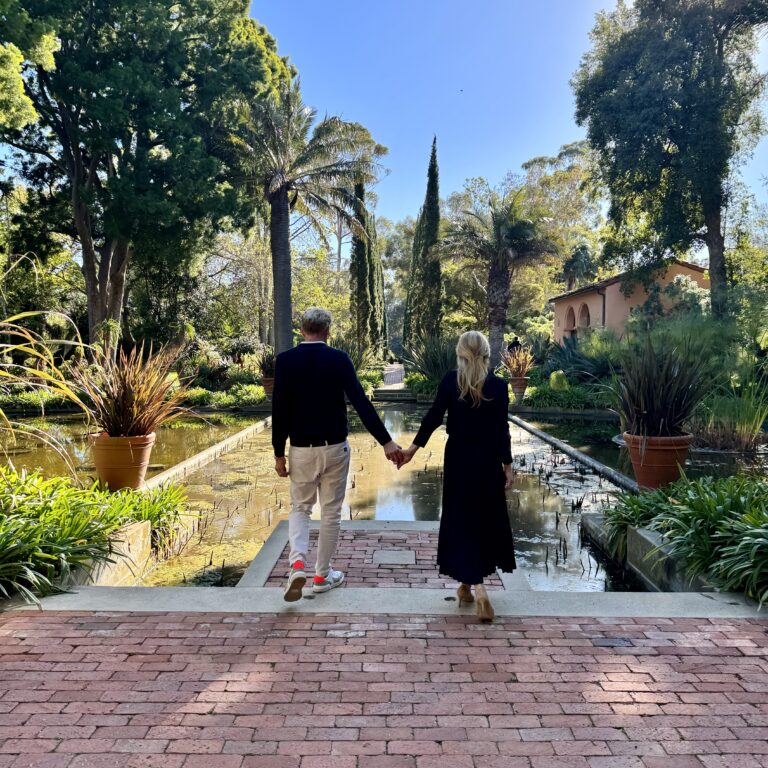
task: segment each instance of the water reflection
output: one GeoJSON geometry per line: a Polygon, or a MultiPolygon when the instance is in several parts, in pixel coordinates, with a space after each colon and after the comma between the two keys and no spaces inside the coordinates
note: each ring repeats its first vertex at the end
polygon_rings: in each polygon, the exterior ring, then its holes
{"type": "MultiPolygon", "coordinates": [[[[512,445],[518,477],[508,495],[508,508],[515,537],[518,562],[533,589],[588,591],[628,588],[619,573],[605,570],[607,564],[580,539],[580,512],[599,508],[612,491],[600,478],[573,465],[569,459],[524,431],[512,427],[512,445]]],[[[144,582],[148,584],[235,583],[279,520],[286,518],[289,508],[289,483],[274,475],[269,433],[255,435],[245,446],[224,455],[189,478],[189,495],[204,514],[203,527],[180,556],[158,567],[144,582]]],[[[343,520],[368,520],[438,521],[441,507],[443,455],[447,434],[439,429],[413,462],[399,471],[385,458],[382,450],[353,416],[350,440],[352,453],[350,479],[342,513],[343,520]]],[[[399,405],[379,409],[392,436],[404,446],[411,444],[424,411],[399,405]]]]}
{"type": "MultiPolygon", "coordinates": [[[[261,417],[224,414],[208,414],[203,418],[184,417],[173,422],[159,430],[147,476],[150,477],[204,450],[210,446],[241,430],[261,417]]],[[[87,440],[87,425],[82,417],[74,415],[20,420],[22,424],[44,431],[64,447],[83,482],[90,483],[95,481],[87,440]]],[[[6,434],[0,441],[0,451],[4,452],[6,462],[11,463],[18,469],[39,470],[48,477],[68,474],[66,464],[62,458],[38,440],[20,434],[14,442],[6,434]]]]}
{"type": "MultiPolygon", "coordinates": [[[[582,419],[560,418],[549,417],[545,420],[529,420],[532,425],[548,433],[606,465],[616,469],[630,477],[635,477],[626,448],[617,446],[613,439],[619,431],[618,422],[614,420],[598,421],[586,421],[582,419]]],[[[737,474],[768,474],[768,446],[764,446],[754,454],[706,451],[692,451],[686,463],[686,473],[691,477],[711,476],[722,477],[737,474]]]]}

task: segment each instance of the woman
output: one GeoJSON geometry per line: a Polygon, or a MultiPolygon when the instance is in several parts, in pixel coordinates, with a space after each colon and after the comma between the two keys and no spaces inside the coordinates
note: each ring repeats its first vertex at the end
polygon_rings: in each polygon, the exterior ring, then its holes
{"type": "Polygon", "coordinates": [[[490,372],[490,346],[484,335],[473,330],[461,335],[456,348],[458,369],[447,374],[440,385],[435,399],[409,449],[404,452],[404,463],[411,461],[418,449],[425,446],[433,432],[441,425],[446,411],[448,439],[445,450],[443,496],[438,549],[439,572],[461,582],[458,590],[459,604],[477,599],[477,614],[481,621],[491,622],[495,616],[482,580],[500,569],[509,573],[516,567],[513,540],[506,504],[505,489],[511,487],[513,480],[512,461],[507,413],[509,401],[507,383],[490,372]]]}

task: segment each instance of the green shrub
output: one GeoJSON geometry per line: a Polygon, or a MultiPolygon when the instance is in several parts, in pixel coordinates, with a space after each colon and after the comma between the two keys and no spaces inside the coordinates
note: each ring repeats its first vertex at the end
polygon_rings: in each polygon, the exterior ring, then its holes
{"type": "Polygon", "coordinates": [[[384,377],[382,371],[373,369],[369,369],[359,372],[358,373],[358,377],[363,388],[368,396],[372,396],[374,390],[383,384],[384,377]]]}
{"type": "Polygon", "coordinates": [[[650,528],[663,534],[672,554],[681,560],[691,578],[701,574],[725,590],[742,590],[762,603],[768,600],[768,483],[761,478],[748,476],[735,476],[722,478],[681,479],[667,488],[643,492],[637,496],[623,493],[612,507],[606,510],[606,525],[612,549],[617,556],[623,557],[626,551],[626,530],[628,525],[650,528]]]}
{"type": "Polygon", "coordinates": [[[130,491],[122,491],[112,496],[123,495],[127,506],[127,517],[134,522],[149,521],[151,526],[153,547],[155,551],[168,550],[172,547],[177,529],[183,517],[190,514],[186,509],[187,494],[182,486],[168,485],[138,493],[130,491]]]}
{"type": "Polygon", "coordinates": [[[232,400],[235,407],[243,407],[256,406],[262,404],[266,399],[266,394],[263,387],[255,384],[237,384],[230,389],[228,393],[232,400]]]}
{"type": "Polygon", "coordinates": [[[259,384],[261,379],[260,374],[257,369],[248,366],[232,365],[227,368],[223,384],[224,389],[228,389],[239,384],[243,385],[254,384],[259,384]]]}
{"type": "Polygon", "coordinates": [[[580,410],[603,409],[608,407],[610,400],[603,388],[599,385],[570,385],[564,390],[553,389],[549,382],[529,387],[523,401],[523,405],[534,408],[557,408],[565,410],[580,410]]]}
{"type": "Polygon", "coordinates": [[[566,374],[561,370],[551,372],[549,379],[549,387],[554,392],[564,392],[569,390],[570,386],[566,374]]]}
{"type": "Polygon", "coordinates": [[[97,487],[80,488],[67,478],[45,478],[38,472],[17,472],[8,468],[0,468],[0,595],[8,597],[18,592],[27,602],[36,602],[38,596],[52,593],[71,573],[90,570],[99,562],[112,562],[116,556],[112,549],[110,537],[126,524],[139,520],[150,520],[155,545],[169,541],[180,515],[184,513],[185,496],[181,490],[172,486],[145,494],[127,491],[112,494],[97,487]]]}
{"type": "Polygon", "coordinates": [[[191,407],[204,407],[209,406],[213,403],[214,397],[214,393],[202,387],[195,387],[187,391],[184,401],[184,404],[191,407]]]}
{"type": "Polygon", "coordinates": [[[620,367],[620,358],[623,346],[612,333],[596,330],[585,334],[580,338],[572,337],[564,338],[561,344],[553,346],[544,367],[547,374],[561,369],[571,381],[588,382],[609,377],[620,367]]]}
{"type": "Polygon", "coordinates": [[[418,395],[432,397],[436,394],[439,382],[430,381],[424,374],[416,372],[407,373],[404,380],[406,386],[413,394],[418,395]]]}
{"type": "Polygon", "coordinates": [[[369,368],[375,361],[375,356],[373,350],[365,344],[360,345],[354,337],[351,335],[334,335],[329,340],[329,346],[344,352],[349,356],[356,371],[360,372],[369,368]]]}
{"type": "Polygon", "coordinates": [[[39,388],[33,389],[9,388],[7,392],[0,393],[0,410],[44,411],[57,408],[72,407],[71,398],[39,388]]]}

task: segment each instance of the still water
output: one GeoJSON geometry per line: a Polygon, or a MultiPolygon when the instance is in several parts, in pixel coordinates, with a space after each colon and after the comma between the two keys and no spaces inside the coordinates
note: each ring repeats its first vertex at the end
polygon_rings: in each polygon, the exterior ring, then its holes
{"type": "MultiPolygon", "coordinates": [[[[616,489],[572,463],[570,459],[529,434],[512,426],[512,445],[517,475],[514,486],[508,493],[508,508],[515,537],[517,562],[534,590],[598,591],[634,588],[580,537],[580,512],[598,510],[616,489]]],[[[161,564],[143,580],[145,585],[196,584],[234,585],[280,519],[286,519],[289,508],[289,482],[275,476],[269,432],[262,432],[186,479],[192,508],[202,513],[202,525],[179,556],[161,564]]],[[[351,437],[352,463],[342,518],[349,520],[439,521],[441,506],[443,455],[447,434],[440,428],[413,462],[399,471],[385,459],[383,452],[353,416],[351,437]]],[[[403,445],[409,445],[418,427],[423,411],[398,405],[379,408],[390,434],[403,445]]]]}
{"type": "MultiPolygon", "coordinates": [[[[551,418],[545,419],[528,420],[532,425],[548,433],[584,453],[634,479],[634,474],[627,450],[612,441],[620,430],[618,421],[612,420],[587,421],[583,419],[551,418]]],[[[754,454],[745,454],[709,451],[692,451],[686,464],[686,474],[693,478],[708,475],[719,477],[730,476],[736,474],[768,474],[768,447],[764,447],[754,454]]]]}
{"type": "MultiPolygon", "coordinates": [[[[147,477],[152,476],[200,452],[248,426],[259,418],[254,416],[245,417],[228,414],[206,414],[204,418],[183,417],[170,423],[159,430],[153,451],[147,477]]],[[[45,431],[67,452],[81,482],[90,483],[95,481],[87,440],[88,427],[81,416],[65,416],[21,420],[22,424],[45,431]]],[[[34,438],[19,435],[15,441],[5,439],[0,445],[6,463],[11,463],[16,469],[41,470],[45,476],[50,477],[70,474],[65,461],[55,452],[34,438]]]]}

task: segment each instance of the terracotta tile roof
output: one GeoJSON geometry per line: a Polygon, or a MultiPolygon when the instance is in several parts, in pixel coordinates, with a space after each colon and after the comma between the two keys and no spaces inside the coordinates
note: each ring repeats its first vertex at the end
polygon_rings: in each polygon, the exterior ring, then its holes
{"type": "MultiPolygon", "coordinates": [[[[570,297],[583,293],[601,289],[623,280],[627,272],[623,272],[619,274],[576,289],[571,290],[547,299],[551,302],[570,297]]],[[[676,259],[671,262],[698,272],[703,273],[707,271],[705,267],[686,261],[676,259]]]]}

